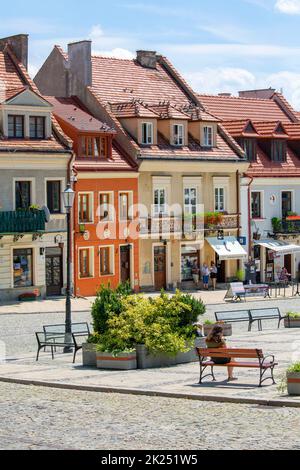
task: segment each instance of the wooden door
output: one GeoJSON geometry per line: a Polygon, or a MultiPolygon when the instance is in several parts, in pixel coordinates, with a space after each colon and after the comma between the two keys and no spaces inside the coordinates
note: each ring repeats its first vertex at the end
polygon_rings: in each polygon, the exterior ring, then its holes
{"type": "Polygon", "coordinates": [[[157,290],[166,289],[166,247],[164,246],[154,247],[154,265],[155,289],[157,290]]]}
{"type": "Polygon", "coordinates": [[[218,269],[217,278],[217,282],[220,283],[226,283],[226,263],[224,260],[220,261],[218,255],[216,255],[216,265],[218,269]]]}
{"type": "Polygon", "coordinates": [[[292,255],[290,254],[284,256],[284,266],[287,270],[289,272],[287,273],[292,275],[292,255]]]}
{"type": "Polygon", "coordinates": [[[62,293],[63,282],[62,267],[62,254],[61,249],[52,248],[46,250],[46,290],[47,296],[60,296],[62,293]]]}
{"type": "Polygon", "coordinates": [[[120,252],[121,272],[121,282],[124,283],[131,280],[131,264],[130,260],[131,256],[131,251],[130,246],[124,246],[120,247],[120,252]]]}

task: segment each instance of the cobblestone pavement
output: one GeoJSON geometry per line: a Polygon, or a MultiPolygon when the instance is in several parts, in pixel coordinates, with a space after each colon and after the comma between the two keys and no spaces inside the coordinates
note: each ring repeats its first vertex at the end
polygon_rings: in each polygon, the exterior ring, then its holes
{"type": "Polygon", "coordinates": [[[223,449],[289,449],[300,450],[300,409],[271,408],[258,406],[209,403],[174,399],[113,395],[49,389],[0,383],[0,449],[48,449],[52,450],[73,449],[125,450],[130,449],[156,450],[223,449]]]}

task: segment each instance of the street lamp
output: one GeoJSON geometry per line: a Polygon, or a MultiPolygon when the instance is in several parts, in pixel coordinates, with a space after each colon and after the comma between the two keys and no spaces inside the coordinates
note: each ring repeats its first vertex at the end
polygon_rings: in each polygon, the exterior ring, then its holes
{"type": "MultiPolygon", "coordinates": [[[[71,262],[72,256],[71,252],[72,244],[72,236],[71,217],[71,213],[74,202],[75,197],[75,193],[72,189],[70,184],[68,184],[66,189],[62,192],[63,201],[67,216],[67,278],[66,301],[66,317],[65,321],[66,329],[66,337],[70,339],[72,332],[71,305],[71,289],[72,281],[71,262]]],[[[64,350],[65,354],[71,352],[72,348],[66,347],[64,350]]]]}

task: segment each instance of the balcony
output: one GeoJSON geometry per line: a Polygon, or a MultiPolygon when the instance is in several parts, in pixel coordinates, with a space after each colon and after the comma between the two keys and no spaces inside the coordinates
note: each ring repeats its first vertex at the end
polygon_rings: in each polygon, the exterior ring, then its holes
{"type": "Polygon", "coordinates": [[[10,235],[32,233],[34,234],[45,231],[45,223],[46,223],[44,211],[40,210],[33,211],[29,210],[27,211],[19,210],[21,211],[0,212],[0,236],[6,235],[10,235]]]}
{"type": "Polygon", "coordinates": [[[161,214],[162,215],[146,218],[140,218],[139,224],[140,228],[140,237],[143,238],[151,237],[160,238],[165,238],[171,236],[171,235],[178,238],[186,238],[190,237],[195,238],[201,238],[201,234],[203,234],[203,217],[175,216],[169,216],[161,214]]]}
{"type": "Polygon", "coordinates": [[[272,221],[273,231],[275,235],[295,235],[300,234],[300,216],[291,216],[284,219],[277,218],[273,218],[272,221]]]}
{"type": "Polygon", "coordinates": [[[204,225],[205,231],[210,231],[210,232],[214,231],[223,230],[233,230],[239,228],[239,214],[233,214],[213,213],[205,214],[204,221],[204,225]]]}

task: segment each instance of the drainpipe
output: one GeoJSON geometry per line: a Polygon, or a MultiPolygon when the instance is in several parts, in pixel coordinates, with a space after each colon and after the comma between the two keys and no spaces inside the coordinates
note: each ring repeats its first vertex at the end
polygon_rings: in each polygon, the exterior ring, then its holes
{"type": "Polygon", "coordinates": [[[250,188],[252,184],[254,179],[253,177],[248,177],[250,178],[250,182],[248,184],[248,238],[249,236],[248,249],[249,256],[250,258],[252,254],[251,251],[251,192],[250,188]]]}
{"type": "MultiPolygon", "coordinates": [[[[74,297],[77,297],[77,277],[78,279],[77,273],[77,269],[76,248],[76,239],[75,220],[76,222],[75,211],[77,202],[76,202],[73,207],[73,259],[73,279],[74,291],[73,293],[74,297]]],[[[77,170],[74,167],[72,170],[75,177],[73,180],[73,184],[72,185],[76,195],[77,193],[77,178],[76,178],[78,174],[77,170]]],[[[71,172],[70,174],[70,179],[71,177],[71,172]]]]}
{"type": "MultiPolygon", "coordinates": [[[[240,174],[238,169],[236,172],[236,204],[237,212],[238,218],[237,216],[238,230],[238,236],[239,238],[241,233],[240,230],[240,216],[241,212],[240,201],[240,174]]],[[[242,261],[243,260],[238,260],[238,268],[241,269],[242,261]]]]}

